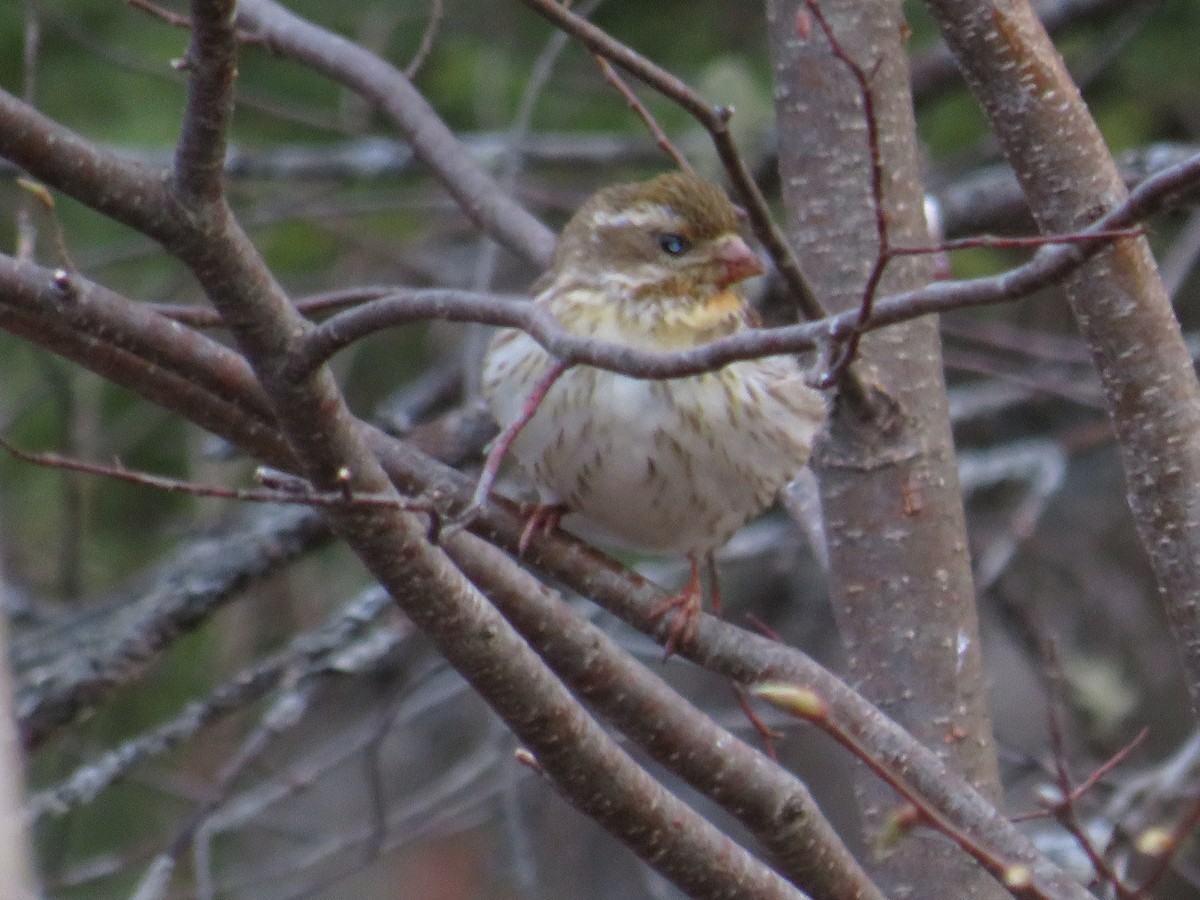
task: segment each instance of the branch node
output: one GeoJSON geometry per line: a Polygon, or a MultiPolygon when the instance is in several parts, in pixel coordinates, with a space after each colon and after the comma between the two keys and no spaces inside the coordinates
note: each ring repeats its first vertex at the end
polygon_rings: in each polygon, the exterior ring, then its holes
{"type": "Polygon", "coordinates": [[[341,493],[346,501],[349,502],[353,500],[351,483],[352,479],[352,472],[347,466],[340,466],[335,474],[334,479],[338,489],[341,493]]]}
{"type": "Polygon", "coordinates": [[[69,271],[63,268],[55,269],[52,277],[55,288],[64,299],[73,300],[77,299],[79,295],[79,286],[69,271]]]}

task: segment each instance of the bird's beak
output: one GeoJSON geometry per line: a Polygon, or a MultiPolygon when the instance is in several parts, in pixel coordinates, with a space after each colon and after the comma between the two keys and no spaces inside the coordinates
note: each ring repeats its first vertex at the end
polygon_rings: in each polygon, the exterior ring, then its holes
{"type": "Polygon", "coordinates": [[[739,235],[729,235],[718,239],[713,248],[713,258],[723,269],[719,285],[724,288],[748,278],[765,273],[765,266],[739,235]]]}

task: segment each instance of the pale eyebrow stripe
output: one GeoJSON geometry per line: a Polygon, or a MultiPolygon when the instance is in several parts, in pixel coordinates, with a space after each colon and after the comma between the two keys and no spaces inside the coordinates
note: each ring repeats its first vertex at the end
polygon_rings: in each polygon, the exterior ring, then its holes
{"type": "Polygon", "coordinates": [[[641,204],[630,208],[615,212],[597,210],[593,215],[593,225],[598,228],[619,227],[626,226],[641,227],[653,226],[665,228],[675,227],[678,220],[673,216],[664,215],[665,211],[662,207],[646,204],[641,204]]]}

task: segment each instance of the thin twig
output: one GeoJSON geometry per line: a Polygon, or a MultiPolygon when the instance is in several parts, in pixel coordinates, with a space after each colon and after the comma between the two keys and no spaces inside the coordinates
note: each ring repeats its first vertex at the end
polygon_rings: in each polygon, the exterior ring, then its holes
{"type": "Polygon", "coordinates": [[[1079,795],[1075,789],[1067,765],[1061,708],[1064,676],[1056,646],[1048,639],[1042,642],[1043,667],[1048,698],[1047,709],[1051,754],[1060,797],[1053,807],[1055,819],[1069,833],[1088,859],[1097,878],[1105,881],[1122,900],[1134,900],[1135,895],[1087,833],[1075,809],[1075,800],[1079,795]]]}
{"type": "Polygon", "coordinates": [[[124,0],[129,6],[147,13],[175,27],[191,29],[191,19],[187,17],[166,9],[148,0],[124,0]]]}
{"type": "Polygon", "coordinates": [[[1058,894],[1039,885],[1032,869],[1023,862],[1004,860],[995,855],[994,851],[931,804],[896,771],[861,741],[856,735],[836,721],[827,702],[814,691],[799,685],[778,683],[762,683],[751,687],[751,693],[771,703],[789,714],[815,725],[852,753],[874,773],[889,785],[918,812],[918,824],[926,824],[947,836],[977,861],[1016,897],[1032,900],[1057,900],[1058,894]]]}
{"type": "MultiPolygon", "coordinates": [[[[1071,790],[1069,799],[1072,803],[1083,797],[1104,778],[1127,759],[1144,741],[1149,734],[1149,727],[1146,726],[1130,741],[1099,766],[1082,782],[1071,790]]],[[[1013,822],[1027,821],[1054,815],[1067,798],[1060,798],[1043,809],[1026,813],[1017,814],[1010,817],[1013,822]]]]}
{"type": "Polygon", "coordinates": [[[305,490],[269,488],[236,488],[200,484],[129,469],[119,464],[102,464],[74,458],[51,452],[31,452],[18,447],[0,435],[0,446],[17,459],[38,466],[99,476],[166,492],[247,502],[300,505],[318,507],[354,505],[395,507],[413,511],[428,511],[428,504],[407,500],[395,495],[312,491],[305,482],[296,482],[305,485],[305,490]]]}
{"type": "MultiPolygon", "coordinates": [[[[325,292],[295,299],[293,304],[299,312],[309,318],[381,298],[394,292],[394,288],[386,286],[363,286],[325,292]]],[[[216,328],[225,327],[225,323],[219,312],[211,307],[193,304],[189,305],[157,303],[147,305],[161,315],[194,328],[216,328]]]]}
{"type": "Polygon", "coordinates": [[[468,217],[506,247],[535,264],[548,266],[553,255],[554,235],[524,208],[509,197],[470,155],[452,131],[403,73],[363,48],[305,20],[271,0],[239,0],[238,23],[260,38],[271,53],[299,62],[372,100],[407,136],[416,155],[425,162],[468,217]]]}
{"type": "Polygon", "coordinates": [[[833,54],[850,72],[858,87],[867,134],[870,166],[870,185],[876,232],[877,250],[869,275],[864,284],[856,324],[849,332],[839,355],[821,379],[821,386],[832,387],[846,377],[855,358],[865,323],[870,319],[880,281],[892,257],[889,228],[885,212],[883,192],[883,167],[878,122],[875,110],[875,99],[870,83],[870,75],[852,58],[839,41],[816,0],[805,0],[808,12],[821,28],[833,54]]]}
{"type": "Polygon", "coordinates": [[[694,170],[690,163],[682,153],[674,144],[650,111],[641,101],[608,60],[598,54],[593,55],[604,77],[622,96],[629,106],[648,128],[660,148],[667,153],[681,170],[694,175],[694,170]]]}
{"type": "Polygon", "coordinates": [[[404,72],[405,77],[412,82],[430,55],[444,15],[443,0],[431,0],[428,18],[417,49],[404,72]]]}
{"type": "Polygon", "coordinates": [[[486,502],[499,471],[502,462],[516,438],[534,416],[548,392],[571,365],[557,361],[536,383],[525,400],[519,416],[503,430],[494,440],[487,456],[486,461],[473,495],[471,509],[481,508],[486,502]]]}

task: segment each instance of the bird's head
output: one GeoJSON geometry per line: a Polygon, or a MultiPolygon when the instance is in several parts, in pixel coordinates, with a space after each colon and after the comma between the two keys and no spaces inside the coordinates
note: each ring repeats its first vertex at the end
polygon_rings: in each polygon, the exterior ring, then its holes
{"type": "Polygon", "coordinates": [[[634,302],[686,296],[696,302],[722,294],[733,284],[765,271],[761,262],[738,233],[737,210],[721,188],[699,177],[683,173],[670,173],[642,182],[604,188],[585,202],[563,229],[552,270],[556,277],[621,294],[634,302]]]}

